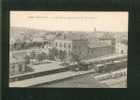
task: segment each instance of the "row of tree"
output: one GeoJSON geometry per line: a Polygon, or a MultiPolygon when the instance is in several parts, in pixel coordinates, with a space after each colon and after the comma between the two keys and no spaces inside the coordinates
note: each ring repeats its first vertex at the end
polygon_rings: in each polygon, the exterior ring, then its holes
{"type": "MultiPolygon", "coordinates": [[[[55,49],[57,48],[53,48],[49,50],[49,54],[47,54],[44,52],[43,51],[39,53],[33,52],[32,52],[28,55],[25,56],[26,65],[27,64],[29,64],[31,59],[35,59],[39,62],[41,62],[46,59],[54,60],[58,59],[62,61],[63,62],[65,62],[68,56],[67,55],[66,51],[60,50],[55,49]]],[[[77,54],[73,52],[71,52],[71,54],[69,56],[70,59],[68,60],[73,63],[78,63],[82,60],[80,55],[77,54]]]]}
{"type": "Polygon", "coordinates": [[[46,44],[43,42],[17,42],[15,43],[10,45],[10,49],[13,50],[19,50],[28,49],[36,47],[42,47],[46,44]]]}
{"type": "Polygon", "coordinates": [[[48,57],[53,60],[58,59],[60,59],[61,61],[65,61],[64,60],[67,56],[67,55],[66,51],[55,49],[57,48],[53,48],[49,50],[49,54],[48,57]]]}
{"type": "Polygon", "coordinates": [[[39,61],[37,62],[41,62],[46,59],[47,59],[47,54],[43,52],[41,52],[37,54],[35,52],[31,52],[30,55],[25,55],[24,60],[25,58],[25,63],[28,64],[30,64],[31,59],[35,59],[39,61]]]}
{"type": "Polygon", "coordinates": [[[75,52],[72,52],[68,55],[70,56],[68,56],[66,51],[60,50],[55,49],[57,48],[53,48],[49,50],[49,55],[50,59],[54,60],[58,58],[59,60],[60,58],[60,60],[65,62],[66,59],[73,63],[80,63],[83,58],[82,57],[82,56],[75,52]],[[69,58],[71,59],[67,59],[67,57],[69,58]]]}

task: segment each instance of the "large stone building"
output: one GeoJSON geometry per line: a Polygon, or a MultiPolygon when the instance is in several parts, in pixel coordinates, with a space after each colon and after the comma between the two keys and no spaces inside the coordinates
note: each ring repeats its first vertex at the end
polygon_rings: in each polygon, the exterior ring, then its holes
{"type": "Polygon", "coordinates": [[[70,59],[72,54],[73,53],[77,55],[80,55],[80,57],[86,57],[88,52],[88,43],[87,39],[79,38],[80,37],[76,38],[78,37],[73,38],[69,38],[63,37],[65,38],[56,38],[58,39],[54,40],[54,44],[53,47],[57,49],[59,51],[65,51],[66,53],[66,59],[70,59]]]}
{"type": "Polygon", "coordinates": [[[114,38],[109,38],[111,39],[105,38],[99,38],[101,39],[96,39],[90,42],[88,46],[89,50],[88,48],[89,52],[88,53],[88,58],[92,58],[108,55],[116,53],[115,52],[115,47],[116,43],[114,38]]]}
{"type": "Polygon", "coordinates": [[[102,56],[103,56],[115,53],[115,39],[113,38],[92,38],[92,40],[90,40],[84,36],[81,35],[77,36],[73,36],[71,37],[66,35],[62,35],[62,36],[56,38],[53,42],[52,47],[57,49],[58,51],[62,50],[60,51],[64,51],[66,52],[66,56],[68,56],[65,58],[71,58],[72,53],[76,54],[77,55],[82,59],[88,59],[97,57],[102,56]]]}

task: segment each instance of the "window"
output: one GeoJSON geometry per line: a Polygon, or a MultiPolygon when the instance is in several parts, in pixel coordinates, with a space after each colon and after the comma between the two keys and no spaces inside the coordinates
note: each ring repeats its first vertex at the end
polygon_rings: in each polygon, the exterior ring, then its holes
{"type": "Polygon", "coordinates": [[[61,45],[62,48],[64,46],[62,42],[61,45]]]}
{"type": "Polygon", "coordinates": [[[71,52],[69,49],[69,54],[70,56],[71,52]]]}
{"type": "Polygon", "coordinates": [[[62,47],[62,45],[63,44],[59,43],[59,47],[62,47]]]}
{"type": "Polygon", "coordinates": [[[57,41],[56,43],[56,48],[57,46],[57,41]]]}
{"type": "Polygon", "coordinates": [[[20,63],[19,68],[19,72],[22,72],[22,65],[20,63]]]}
{"type": "Polygon", "coordinates": [[[92,53],[93,55],[94,51],[92,48],[92,53]]]}
{"type": "Polygon", "coordinates": [[[88,47],[88,55],[90,53],[90,49],[88,47]]]}
{"type": "Polygon", "coordinates": [[[68,48],[71,48],[71,44],[67,45],[70,47],[68,48]]]}
{"type": "Polygon", "coordinates": [[[121,50],[121,54],[125,53],[123,52],[125,51],[121,50]]]}
{"type": "Polygon", "coordinates": [[[66,48],[66,43],[64,43],[64,48],[66,48]]]}

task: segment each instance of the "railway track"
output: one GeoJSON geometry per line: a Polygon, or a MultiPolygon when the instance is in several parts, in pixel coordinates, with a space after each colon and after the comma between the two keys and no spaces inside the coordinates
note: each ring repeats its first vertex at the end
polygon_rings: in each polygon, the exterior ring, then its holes
{"type": "MultiPolygon", "coordinates": [[[[41,84],[43,84],[49,82],[54,82],[60,80],[66,79],[72,77],[73,77],[84,74],[91,73],[95,72],[95,69],[93,68],[89,70],[85,71],[80,71],[76,72],[69,70],[72,68],[74,68],[72,67],[76,65],[70,65],[72,66],[61,68],[62,69],[58,69],[47,71],[45,71],[37,73],[33,73],[21,75],[14,76],[9,78],[10,84],[8,84],[12,87],[20,87],[24,86],[22,87],[26,86],[24,87],[35,86],[41,84]],[[55,76],[56,74],[56,77],[59,76],[61,77],[56,78],[51,76],[55,76]],[[48,80],[51,78],[53,78],[52,80],[48,80]],[[29,84],[29,85],[27,84],[28,82],[29,84]],[[24,85],[25,84],[27,85],[24,85]]],[[[99,75],[104,73],[98,73],[95,75],[99,75]]],[[[117,58],[120,59],[120,58],[121,57],[117,58]]],[[[95,66],[94,63],[93,65],[95,66]]],[[[116,58],[115,59],[116,61],[116,58]]],[[[112,62],[112,59],[111,60],[112,62]]],[[[108,60],[107,61],[108,63],[108,60]]]]}

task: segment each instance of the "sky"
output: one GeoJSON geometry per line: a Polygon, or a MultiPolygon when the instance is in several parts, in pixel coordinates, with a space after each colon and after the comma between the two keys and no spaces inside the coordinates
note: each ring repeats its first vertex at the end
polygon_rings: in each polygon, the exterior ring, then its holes
{"type": "Polygon", "coordinates": [[[11,11],[10,14],[10,26],[24,27],[36,29],[50,30],[54,31],[58,30],[59,32],[60,30],[67,31],[94,31],[95,28],[95,26],[97,31],[110,31],[115,32],[113,31],[122,32],[128,32],[128,12],[116,12],[118,11],[111,12],[107,11],[105,12],[97,11],[99,12],[91,11],[86,12],[82,11],[46,11],[11,11]]]}

